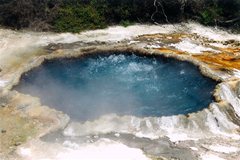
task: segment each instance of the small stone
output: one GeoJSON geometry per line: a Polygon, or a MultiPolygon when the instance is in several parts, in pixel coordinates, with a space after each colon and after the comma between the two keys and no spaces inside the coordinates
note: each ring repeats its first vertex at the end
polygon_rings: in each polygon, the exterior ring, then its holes
{"type": "Polygon", "coordinates": [[[227,45],[235,43],[235,40],[231,39],[226,41],[225,40],[224,44],[227,45]]]}
{"type": "Polygon", "coordinates": [[[21,145],[21,142],[17,142],[13,145],[17,146],[21,145]]]}
{"type": "Polygon", "coordinates": [[[120,134],[119,133],[115,133],[116,138],[117,137],[120,137],[120,134]]]}
{"type": "Polygon", "coordinates": [[[7,132],[4,128],[3,130],[2,128],[1,133],[6,133],[7,132]]]}
{"type": "Polygon", "coordinates": [[[228,43],[234,43],[236,41],[232,39],[228,41],[230,42],[228,43]]]}
{"type": "Polygon", "coordinates": [[[92,136],[96,139],[100,137],[97,135],[92,136]]]}
{"type": "Polygon", "coordinates": [[[240,97],[240,82],[238,82],[236,89],[236,93],[239,99],[240,97]]]}

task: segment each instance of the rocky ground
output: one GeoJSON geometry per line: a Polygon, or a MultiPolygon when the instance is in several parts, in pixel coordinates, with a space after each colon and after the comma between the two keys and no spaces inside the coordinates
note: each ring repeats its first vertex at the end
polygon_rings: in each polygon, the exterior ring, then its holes
{"type": "Polygon", "coordinates": [[[166,159],[178,159],[185,160],[189,159],[218,160],[232,160],[240,159],[240,117],[240,85],[239,81],[240,75],[240,35],[232,34],[217,29],[204,27],[194,23],[186,23],[175,25],[149,26],[145,25],[124,27],[113,27],[103,30],[90,31],[79,34],[57,34],[51,33],[17,32],[9,30],[0,29],[0,91],[0,115],[1,119],[0,124],[0,159],[75,159],[80,157],[86,159],[115,159],[108,153],[113,153],[122,159],[166,159]],[[46,106],[42,106],[39,99],[30,95],[25,95],[10,89],[19,81],[21,74],[39,65],[46,59],[65,57],[77,57],[87,54],[101,53],[107,51],[132,51],[147,55],[151,54],[167,56],[191,62],[198,66],[203,74],[219,81],[214,93],[216,100],[205,109],[196,113],[166,117],[151,117],[141,118],[130,116],[121,117],[116,115],[104,116],[94,121],[88,121],[84,123],[69,121],[69,117],[63,113],[52,109],[46,106]],[[57,131],[66,137],[59,136],[53,131],[57,131]],[[58,138],[58,142],[51,140],[58,138]],[[97,157],[92,156],[92,151],[97,157]]]}

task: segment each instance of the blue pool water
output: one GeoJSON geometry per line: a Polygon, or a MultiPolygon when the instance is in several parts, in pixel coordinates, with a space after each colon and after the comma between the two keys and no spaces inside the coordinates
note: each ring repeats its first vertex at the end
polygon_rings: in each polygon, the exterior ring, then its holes
{"type": "Polygon", "coordinates": [[[118,53],[118,54],[104,54],[93,55],[75,59],[62,59],[47,61],[40,66],[23,75],[19,84],[14,89],[24,93],[40,97],[42,103],[51,107],[53,107],[66,113],[73,119],[83,121],[88,120],[92,120],[106,114],[113,113],[120,115],[133,115],[141,117],[152,116],[165,116],[181,114],[185,114],[201,110],[209,105],[213,101],[212,93],[215,87],[216,82],[209,78],[203,76],[197,67],[187,62],[180,61],[170,58],[166,58],[159,56],[146,57],[133,54],[118,53]]]}

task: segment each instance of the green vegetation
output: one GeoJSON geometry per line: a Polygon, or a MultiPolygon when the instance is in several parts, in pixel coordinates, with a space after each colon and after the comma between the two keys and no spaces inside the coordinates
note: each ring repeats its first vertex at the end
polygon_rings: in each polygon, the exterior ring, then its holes
{"type": "Polygon", "coordinates": [[[119,24],[125,27],[137,22],[142,21],[139,19],[143,19],[143,22],[147,22],[150,17],[150,15],[154,8],[151,1],[147,0],[137,0],[139,1],[131,0],[121,0],[117,1],[113,0],[90,0],[86,1],[80,0],[72,0],[70,1],[62,2],[61,6],[59,9],[55,19],[52,24],[55,31],[60,32],[77,32],[89,29],[94,29],[103,28],[110,24],[119,24]],[[150,5],[149,11],[145,9],[150,5]],[[146,16],[146,11],[147,13],[148,16],[146,16]],[[141,4],[144,3],[145,5],[141,4]]]}
{"type": "Polygon", "coordinates": [[[131,25],[135,23],[128,21],[130,20],[122,20],[121,22],[120,20],[120,25],[126,27],[131,25]]]}
{"type": "Polygon", "coordinates": [[[220,7],[214,6],[210,6],[212,7],[209,7],[205,9],[201,12],[200,13],[201,17],[201,21],[200,22],[206,25],[212,25],[216,24],[218,19],[219,19],[222,12],[222,9],[220,7]]]}
{"type": "Polygon", "coordinates": [[[107,26],[107,25],[103,16],[98,13],[96,9],[91,6],[84,5],[82,6],[67,6],[59,9],[58,13],[53,23],[53,25],[55,29],[55,31],[60,32],[78,32],[84,30],[90,29],[94,29],[103,28],[107,26]]]}
{"type": "Polygon", "coordinates": [[[25,28],[29,28],[33,30],[50,30],[58,32],[78,32],[89,29],[94,29],[103,28],[109,25],[118,24],[126,26],[136,23],[174,23],[184,21],[191,19],[199,22],[205,25],[215,25],[239,29],[240,23],[240,0],[187,0],[183,2],[182,0],[157,0],[155,4],[153,0],[40,0],[0,0],[0,25],[18,29],[25,28]]]}
{"type": "Polygon", "coordinates": [[[239,27],[240,25],[239,21],[237,22],[238,18],[240,18],[240,0],[227,0],[229,1],[224,0],[212,1],[208,0],[209,2],[204,9],[199,12],[201,17],[201,18],[200,22],[206,25],[218,25],[227,26],[229,22],[232,22],[232,25],[234,25],[238,24],[239,27]],[[234,23],[235,21],[236,23],[234,23]]]}

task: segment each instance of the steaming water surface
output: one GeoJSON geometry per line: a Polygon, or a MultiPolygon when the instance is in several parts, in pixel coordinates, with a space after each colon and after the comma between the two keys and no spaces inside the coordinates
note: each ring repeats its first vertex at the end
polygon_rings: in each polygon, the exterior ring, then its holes
{"type": "Polygon", "coordinates": [[[151,116],[164,116],[180,114],[185,114],[198,111],[208,106],[212,99],[212,95],[216,82],[208,78],[203,76],[195,66],[187,62],[182,62],[174,59],[161,57],[150,57],[138,56],[134,54],[102,54],[89,56],[76,59],[62,59],[47,61],[40,66],[23,75],[19,84],[15,89],[21,92],[40,97],[42,103],[51,107],[53,107],[66,113],[73,119],[81,121],[92,120],[106,114],[113,113],[120,115],[133,115],[142,117],[151,116]]]}

